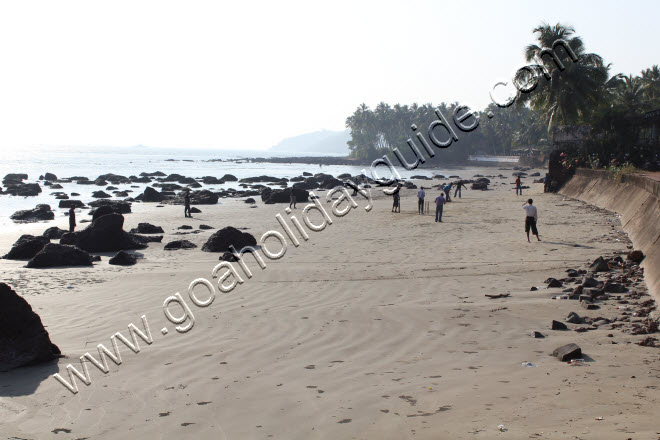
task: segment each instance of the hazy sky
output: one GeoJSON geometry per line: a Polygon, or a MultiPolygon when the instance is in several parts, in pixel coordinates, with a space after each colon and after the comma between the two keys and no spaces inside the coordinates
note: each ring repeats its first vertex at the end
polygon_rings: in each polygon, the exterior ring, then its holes
{"type": "Polygon", "coordinates": [[[489,90],[497,80],[509,80],[516,69],[524,64],[523,47],[533,41],[532,29],[542,21],[572,25],[583,38],[588,51],[597,53],[613,64],[612,73],[639,73],[641,69],[660,63],[658,29],[659,1],[383,1],[162,1],[23,1],[3,2],[0,8],[0,144],[3,154],[10,154],[13,148],[32,145],[98,145],[257,149],[270,147],[286,137],[322,129],[342,130],[346,119],[362,101],[372,107],[381,101],[401,104],[458,101],[480,109],[489,103],[489,90]]]}

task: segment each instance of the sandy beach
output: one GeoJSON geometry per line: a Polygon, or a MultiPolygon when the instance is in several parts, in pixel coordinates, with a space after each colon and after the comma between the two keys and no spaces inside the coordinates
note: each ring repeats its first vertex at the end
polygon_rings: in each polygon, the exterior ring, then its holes
{"type": "MultiPolygon", "coordinates": [[[[296,247],[290,245],[282,259],[267,261],[263,271],[249,255],[244,258],[253,275],[227,294],[218,291],[209,307],[197,307],[188,299],[188,284],[200,277],[211,280],[219,255],[200,251],[213,230],[177,230],[180,225],[244,228],[258,239],[269,230],[283,231],[275,215],[288,219],[284,204],[250,206],[241,200],[223,199],[221,204],[205,206],[190,219],[184,218],[182,206],[133,203],[133,213],[125,215],[125,230],[147,221],[165,229],[163,243],[149,243],[135,267],[110,266],[106,255],[91,268],[27,269],[23,261],[0,260],[1,277],[30,303],[65,356],[56,362],[0,373],[0,437],[16,439],[407,439],[657,439],[660,433],[658,421],[660,364],[658,349],[634,344],[644,338],[604,327],[584,332],[550,330],[551,320],[563,321],[572,310],[583,316],[613,318],[621,313],[611,301],[596,310],[583,310],[577,301],[551,300],[563,290],[544,286],[548,277],[564,278],[568,268],[585,269],[596,257],[629,250],[616,215],[558,195],[543,193],[543,184],[532,184],[522,197],[514,195],[512,171],[483,168],[481,175],[504,174],[506,179],[492,178],[491,191],[466,190],[444,208],[443,223],[435,223],[432,214],[417,215],[417,190],[402,189],[401,213],[391,213],[392,198],[372,187],[373,209],[366,211],[367,199],[355,197],[358,206],[320,232],[313,232],[296,247]],[[122,365],[110,364],[106,375],[89,363],[90,386],[79,381],[76,395],[52,377],[56,372],[68,379],[66,364],[80,368],[79,358],[87,351],[96,356],[98,343],[111,347],[110,337],[118,331],[127,336],[129,323],[142,330],[144,314],[154,341],[150,345],[139,340],[139,354],[120,344],[122,365]],[[163,301],[178,292],[187,301],[195,325],[186,333],[178,333],[163,313],[163,301]],[[530,196],[538,207],[541,242],[526,243],[522,204],[530,196]],[[571,366],[552,357],[553,349],[572,342],[579,344],[587,361],[583,366],[571,366]],[[176,239],[191,240],[198,249],[166,251],[163,244],[176,239]],[[486,294],[510,294],[506,298],[490,299],[486,294]],[[530,337],[532,331],[542,332],[544,339],[530,337]]],[[[21,233],[41,234],[48,226],[68,227],[66,218],[57,216],[55,221],[22,225],[19,232],[0,233],[0,249],[8,250],[21,233]]],[[[440,191],[427,189],[427,200],[433,200],[440,191]]],[[[200,286],[195,290],[201,299],[209,296],[200,286]]],[[[427,187],[438,182],[415,181],[427,187]]],[[[314,192],[324,200],[326,192],[314,192]]]]}

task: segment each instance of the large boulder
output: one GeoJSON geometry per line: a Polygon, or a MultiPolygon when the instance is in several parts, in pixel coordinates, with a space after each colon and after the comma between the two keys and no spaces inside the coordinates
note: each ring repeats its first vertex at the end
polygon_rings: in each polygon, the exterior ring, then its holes
{"type": "Polygon", "coordinates": [[[16,212],[9,217],[15,222],[35,222],[45,220],[54,220],[54,214],[48,204],[38,204],[34,209],[28,210],[21,210],[16,212]]]}
{"type": "Polygon", "coordinates": [[[142,249],[146,246],[137,239],[131,234],[123,230],[124,217],[120,214],[112,213],[97,218],[86,228],[80,231],[63,235],[60,242],[63,244],[75,245],[88,252],[100,252],[115,251],[133,249],[142,249]]]}
{"type": "Polygon", "coordinates": [[[197,248],[197,245],[187,240],[178,240],[167,243],[164,247],[165,250],[169,250],[188,249],[197,248]]]}
{"type": "Polygon", "coordinates": [[[154,224],[146,223],[139,223],[137,227],[130,230],[131,233],[149,234],[164,233],[164,231],[162,227],[153,225],[154,224]]]}
{"type": "Polygon", "coordinates": [[[111,173],[107,173],[109,174],[104,174],[99,176],[95,181],[96,182],[106,181],[111,183],[115,185],[122,184],[127,184],[131,183],[130,179],[124,176],[118,175],[111,173]]]}
{"type": "Polygon", "coordinates": [[[295,186],[291,188],[281,189],[274,190],[270,188],[264,188],[261,192],[261,198],[266,204],[283,203],[290,203],[290,197],[292,190],[296,198],[296,203],[307,202],[309,199],[309,192],[306,190],[295,186]]]}
{"type": "Polygon", "coordinates": [[[6,371],[13,368],[50,361],[61,356],[59,348],[51,342],[49,335],[43,325],[39,316],[32,309],[25,299],[19,295],[8,285],[0,282],[0,371],[6,371]]]}
{"type": "Polygon", "coordinates": [[[28,179],[28,175],[23,173],[10,173],[6,175],[5,175],[3,179],[3,184],[5,185],[14,184],[18,183],[18,184],[22,183],[23,180],[27,180],[28,179]]]}
{"type": "Polygon", "coordinates": [[[92,197],[95,198],[111,198],[112,196],[103,191],[95,191],[92,193],[92,197]]]}
{"type": "Polygon", "coordinates": [[[270,176],[262,175],[263,176],[250,177],[244,178],[239,180],[241,181],[238,182],[247,183],[267,182],[274,183],[284,183],[288,182],[288,179],[284,178],[278,178],[270,176]]]}
{"type": "Polygon", "coordinates": [[[67,231],[58,227],[50,227],[44,231],[42,235],[50,239],[60,239],[67,231]]]}
{"type": "Polygon", "coordinates": [[[73,206],[75,208],[81,208],[85,207],[85,205],[82,201],[78,200],[73,200],[69,199],[71,200],[60,200],[59,204],[59,208],[65,208],[67,209],[73,206]]]}
{"type": "Polygon", "coordinates": [[[115,200],[99,199],[89,203],[89,206],[96,208],[109,205],[114,207],[114,211],[121,214],[131,213],[131,203],[125,201],[115,200]]]}
{"type": "Polygon", "coordinates": [[[138,241],[143,244],[145,244],[153,242],[162,242],[163,236],[161,235],[157,236],[153,235],[132,234],[133,238],[134,238],[138,241]]]}
{"type": "Polygon", "coordinates": [[[221,180],[226,182],[233,181],[238,181],[238,179],[233,175],[229,174],[225,174],[221,179],[221,180]]]}
{"type": "Polygon", "coordinates": [[[92,257],[86,252],[75,246],[52,243],[49,243],[27,263],[27,268],[41,268],[71,266],[88,266],[92,265],[92,257]]]}
{"type": "Polygon", "coordinates": [[[5,192],[15,196],[21,196],[26,197],[31,196],[35,196],[42,192],[41,186],[37,183],[17,183],[15,184],[6,184],[5,192]]]}
{"type": "Polygon", "coordinates": [[[14,260],[27,260],[33,257],[45,247],[50,241],[49,237],[41,236],[36,236],[25,234],[20,237],[13,245],[12,249],[2,258],[14,260]]]}
{"type": "Polygon", "coordinates": [[[191,204],[202,205],[206,205],[217,204],[218,200],[218,196],[214,193],[208,190],[200,190],[202,191],[197,191],[192,194],[191,199],[191,204]]]}
{"type": "Polygon", "coordinates": [[[133,255],[124,251],[119,251],[116,255],[109,260],[109,264],[114,265],[119,265],[123,266],[136,265],[137,261],[136,257],[133,255]]]}
{"type": "Polygon", "coordinates": [[[142,201],[145,202],[160,202],[167,198],[168,197],[164,195],[159,192],[153,188],[148,186],[149,187],[146,187],[142,195],[142,201]]]}
{"type": "Polygon", "coordinates": [[[606,272],[610,270],[607,262],[602,256],[600,257],[599,257],[591,264],[589,268],[591,272],[606,272]]]}
{"type": "Polygon", "coordinates": [[[246,246],[256,246],[257,243],[255,238],[250,234],[246,232],[243,232],[235,228],[228,226],[212,234],[202,248],[203,251],[208,252],[223,252],[230,251],[229,246],[232,245],[239,251],[246,246]]]}

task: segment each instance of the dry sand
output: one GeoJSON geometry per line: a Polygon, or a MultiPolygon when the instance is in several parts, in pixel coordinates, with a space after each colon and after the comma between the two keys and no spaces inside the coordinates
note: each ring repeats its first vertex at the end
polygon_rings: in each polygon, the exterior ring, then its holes
{"type": "MultiPolygon", "coordinates": [[[[545,289],[543,282],[547,277],[563,277],[567,268],[580,268],[600,255],[627,248],[612,226],[617,218],[553,194],[542,194],[543,184],[533,184],[523,197],[515,195],[510,171],[501,171],[509,177],[490,191],[463,191],[463,198],[447,204],[442,224],[417,214],[416,190],[402,190],[402,213],[391,213],[391,199],[374,190],[374,209],[365,213],[365,199],[355,198],[359,206],[320,232],[310,232],[310,239],[260,271],[251,257],[245,257],[255,275],[228,294],[219,293],[207,309],[192,305],[185,291],[193,278],[210,278],[219,255],[193,250],[164,251],[163,244],[177,238],[188,239],[201,246],[213,231],[174,236],[182,224],[245,227],[258,238],[269,229],[281,230],[275,218],[286,206],[261,204],[255,209],[235,199],[213,206],[200,206],[202,213],[184,220],[181,207],[134,204],[134,213],[126,216],[125,230],[145,221],[164,227],[166,234],[162,244],[150,244],[135,267],[111,267],[105,257],[92,268],[37,270],[23,269],[24,262],[0,260],[3,279],[16,287],[40,315],[52,339],[68,357],[55,364],[23,368],[0,374],[0,437],[28,439],[407,439],[658,439],[659,350],[631,344],[641,338],[603,329],[582,333],[548,330],[552,319],[563,320],[571,310],[587,316],[615,316],[614,304],[588,313],[572,301],[550,300],[561,289],[545,289]],[[104,375],[89,363],[90,383],[74,395],[51,376],[59,371],[65,377],[68,362],[80,369],[79,356],[88,351],[96,357],[99,342],[110,347],[110,336],[133,322],[139,329],[145,314],[154,340],[136,355],[120,343],[123,363],[104,375]],[[196,322],[191,330],[180,335],[163,315],[163,300],[179,291],[190,306],[196,322]],[[539,228],[543,242],[528,244],[524,235],[522,202],[531,195],[539,208],[539,228]],[[549,356],[554,347],[576,341],[591,363],[572,367],[549,356]],[[509,298],[490,300],[484,294],[511,293],[509,298]],[[530,338],[532,330],[542,331],[546,339],[530,338]],[[533,362],[537,367],[521,367],[523,361],[533,362]]],[[[65,217],[54,222],[24,226],[20,233],[41,232],[50,225],[67,226],[65,217]]],[[[7,250],[18,234],[0,234],[0,248],[7,250]]],[[[494,168],[480,171],[485,175],[500,173],[494,168]]],[[[427,201],[439,193],[429,189],[427,201]]]]}

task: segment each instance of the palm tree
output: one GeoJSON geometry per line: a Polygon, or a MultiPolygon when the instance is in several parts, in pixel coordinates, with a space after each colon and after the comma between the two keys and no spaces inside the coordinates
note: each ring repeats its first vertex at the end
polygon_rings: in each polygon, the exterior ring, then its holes
{"type": "Polygon", "coordinates": [[[565,68],[562,72],[555,64],[548,65],[546,60],[543,60],[551,79],[547,80],[537,72],[533,74],[528,70],[519,70],[515,80],[520,84],[530,84],[534,81],[538,81],[538,86],[532,91],[522,94],[519,104],[529,104],[531,108],[539,113],[549,131],[556,125],[564,125],[577,124],[588,119],[591,114],[604,100],[606,89],[614,84],[614,78],[608,78],[609,65],[605,65],[603,60],[599,55],[586,52],[582,38],[574,35],[575,31],[572,27],[565,26],[559,23],[553,26],[543,22],[542,25],[534,29],[538,43],[526,46],[524,53],[528,62],[536,61],[546,47],[552,49],[565,68]],[[565,40],[579,60],[574,63],[567,51],[559,46],[553,49],[553,43],[560,39],[565,40]]]}
{"type": "Polygon", "coordinates": [[[660,68],[657,64],[649,68],[648,68],[643,71],[641,80],[644,87],[644,94],[650,107],[654,107],[660,105],[660,68]]]}
{"type": "Polygon", "coordinates": [[[630,113],[638,113],[642,106],[644,90],[642,79],[636,76],[629,75],[621,77],[622,81],[617,88],[615,94],[615,102],[625,108],[630,113]]]}

